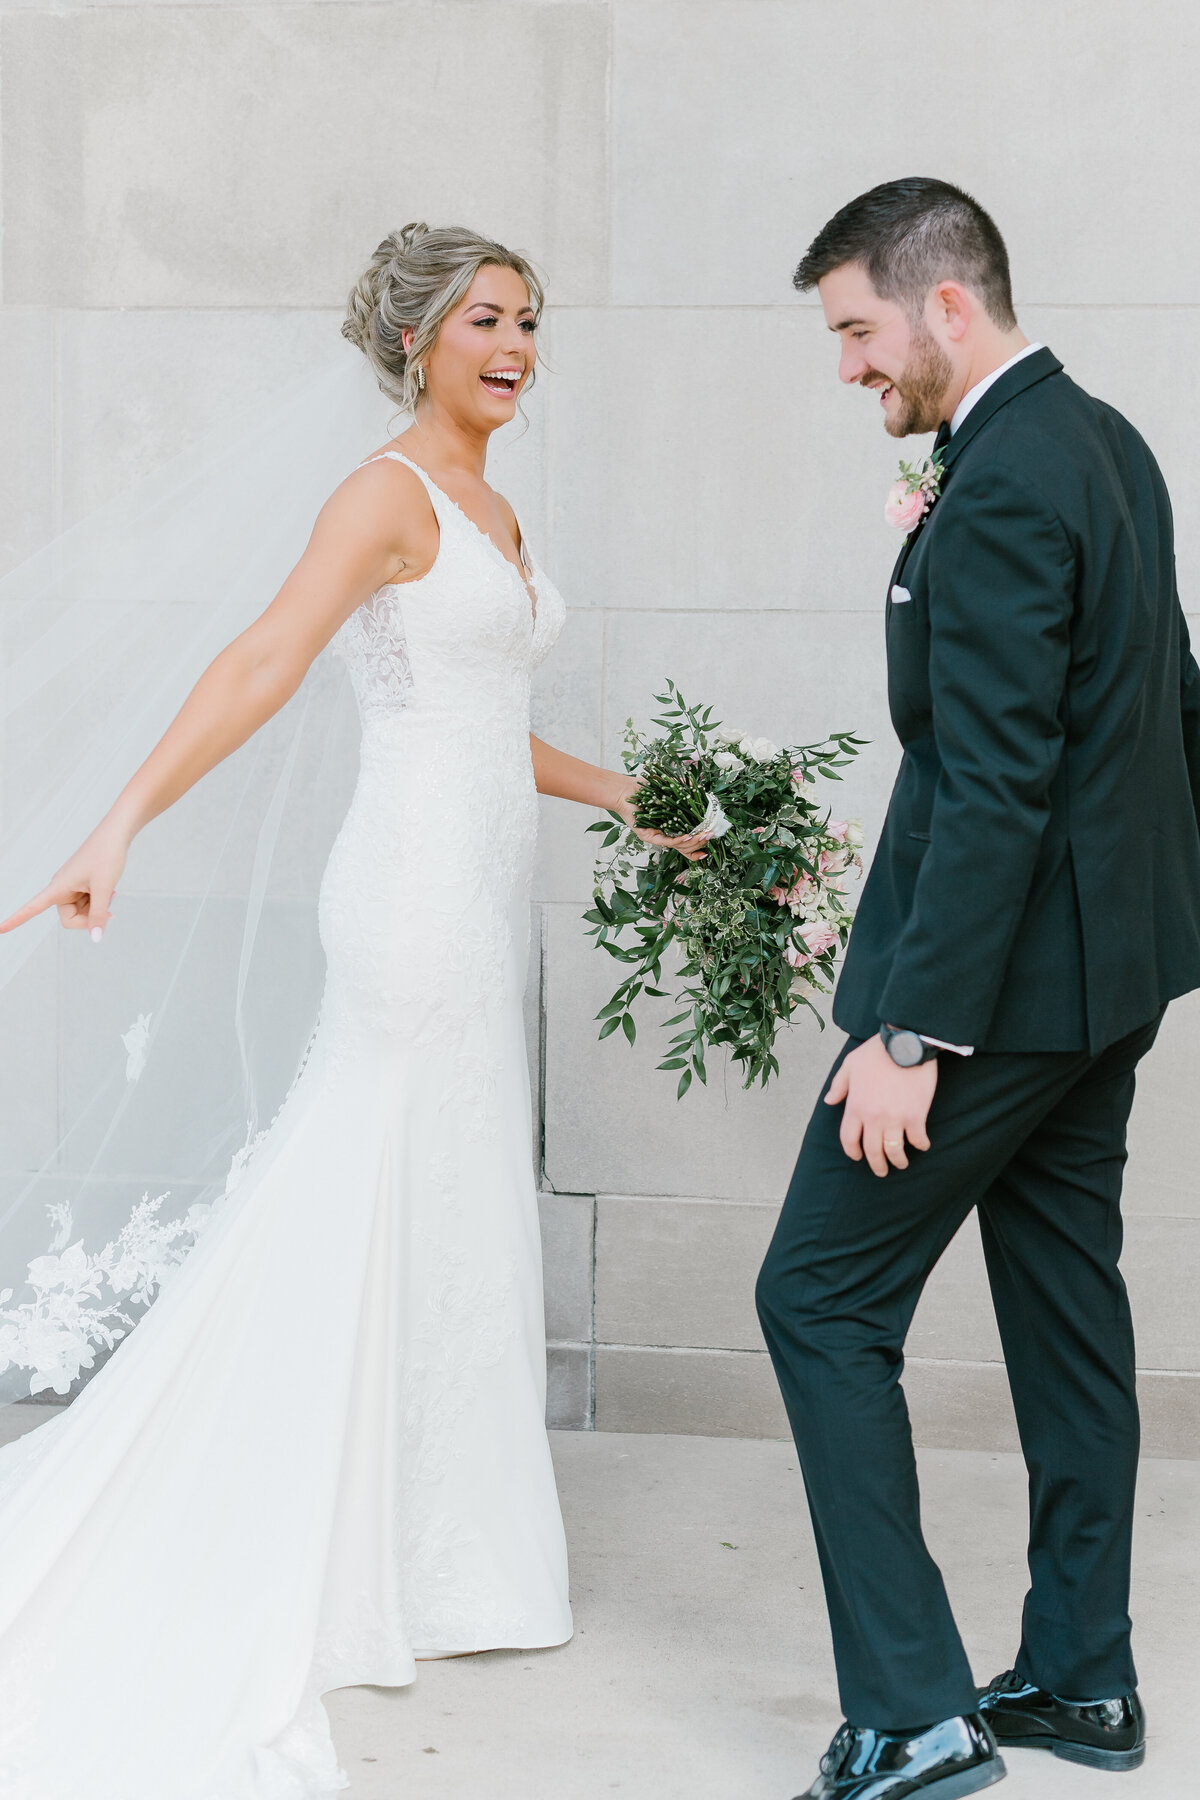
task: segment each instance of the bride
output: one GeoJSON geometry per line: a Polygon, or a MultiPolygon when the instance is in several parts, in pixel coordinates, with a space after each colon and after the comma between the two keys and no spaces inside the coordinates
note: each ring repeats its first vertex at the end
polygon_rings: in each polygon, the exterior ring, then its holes
{"type": "Polygon", "coordinates": [[[320,1695],[340,1685],[410,1683],[416,1661],[494,1648],[561,1645],[571,1634],[565,1547],[544,1423],[544,1325],[522,1013],[537,791],[632,816],[634,781],[562,754],[529,734],[529,680],[564,624],[563,600],[533,560],[510,506],[483,478],[488,442],[533,379],[542,289],[525,259],[469,231],[412,225],[384,241],[351,296],[344,330],[413,424],[347,476],[320,512],[306,550],[268,609],[215,659],[104,819],[42,892],[0,926],[7,932],[54,906],[64,927],[102,938],[132,839],[283,707],[328,642],[347,662],[362,723],[359,780],[323,877],[318,911],[327,971],[319,1027],[289,1095],[160,1299],[68,1410],[0,1453],[0,1789],[12,1800],[313,1800],[343,1788],[320,1695]]]}

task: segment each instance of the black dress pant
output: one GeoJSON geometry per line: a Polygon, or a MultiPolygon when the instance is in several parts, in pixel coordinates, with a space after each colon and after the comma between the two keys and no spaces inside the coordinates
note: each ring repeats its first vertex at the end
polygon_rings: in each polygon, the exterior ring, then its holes
{"type": "Polygon", "coordinates": [[[1135,1687],[1128,1610],[1131,1535],[1139,1435],[1130,1311],[1118,1263],[1122,1242],[1120,1195],[1136,1066],[1157,1035],[1157,1018],[1095,1057],[1086,1052],[943,1055],[929,1129],[932,1148],[881,1179],[845,1155],[838,1137],[842,1108],[816,1107],[759,1281],[758,1310],[797,1444],[825,1584],[843,1709],[852,1724],[902,1732],[975,1709],[977,1693],[939,1572],[922,1537],[917,1476],[901,1377],[904,1340],[925,1281],[970,1209],[977,1206],[991,1287],[1030,1482],[1030,1576],[1017,1669],[1027,1679],[1065,1698],[1088,1699],[1120,1696],[1135,1687]]]}

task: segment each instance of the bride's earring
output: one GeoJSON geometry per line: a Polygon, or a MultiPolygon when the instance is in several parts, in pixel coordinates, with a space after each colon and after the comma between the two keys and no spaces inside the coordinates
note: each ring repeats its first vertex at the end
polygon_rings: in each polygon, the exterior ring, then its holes
{"type": "Polygon", "coordinates": [[[419,391],[423,392],[425,388],[425,373],[423,367],[419,367],[417,373],[417,386],[419,391]]]}

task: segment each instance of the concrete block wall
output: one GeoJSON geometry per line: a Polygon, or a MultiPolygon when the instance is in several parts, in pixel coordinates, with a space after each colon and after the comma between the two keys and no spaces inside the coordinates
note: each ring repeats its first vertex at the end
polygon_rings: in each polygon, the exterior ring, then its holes
{"type": "MultiPolygon", "coordinates": [[[[841,391],[819,309],[793,295],[789,272],[814,230],[852,193],[914,169],[960,180],[992,208],[1010,243],[1021,322],[1143,430],[1163,463],[1176,505],[1184,603],[1200,617],[1200,367],[1190,348],[1200,304],[1200,238],[1190,227],[1200,151],[1190,120],[1200,61],[1200,21],[1184,0],[1135,9],[1117,0],[978,0],[968,8],[864,0],[852,16],[819,0],[119,0],[49,6],[0,1],[0,566],[8,566],[140,472],[329,355],[344,294],[382,232],[413,217],[470,222],[534,255],[552,296],[529,431],[500,447],[491,468],[572,609],[562,643],[538,684],[535,729],[570,751],[615,765],[625,717],[645,718],[666,675],[740,724],[790,742],[854,728],[872,740],[846,784],[844,806],[876,837],[896,765],[884,703],[881,603],[895,544],[880,517],[896,454],[866,396],[841,391]]],[[[552,1418],[582,1427],[775,1434],[785,1429],[752,1312],[753,1276],[835,1039],[805,1024],[785,1044],[780,1082],[747,1095],[713,1063],[709,1087],[676,1104],[645,1024],[636,1047],[596,1041],[593,1015],[616,983],[582,929],[594,845],[571,807],[545,802],[528,1013],[546,1256],[552,1418]]],[[[1191,1155],[1200,1004],[1177,1006],[1143,1077],[1132,1136],[1126,1265],[1138,1313],[1149,1446],[1164,1454],[1200,1454],[1200,1330],[1191,1296],[1200,1206],[1191,1155]]],[[[911,1340],[908,1390],[919,1437],[928,1444],[1008,1445],[1013,1430],[974,1237],[968,1227],[937,1271],[911,1340]]],[[[168,914],[173,894],[161,855],[147,888],[168,914]]],[[[53,1047],[35,1024],[25,1051],[30,1066],[53,1047]]]]}

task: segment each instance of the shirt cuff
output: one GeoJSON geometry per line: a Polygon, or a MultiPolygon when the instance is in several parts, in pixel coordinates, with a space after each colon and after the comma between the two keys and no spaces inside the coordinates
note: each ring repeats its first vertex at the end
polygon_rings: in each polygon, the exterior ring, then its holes
{"type": "Polygon", "coordinates": [[[932,1047],[966,1057],[972,1056],[975,1052],[974,1046],[966,1046],[951,1044],[924,1034],[917,1033],[921,1042],[932,1047]]]}

